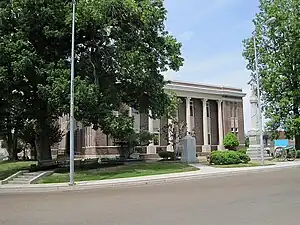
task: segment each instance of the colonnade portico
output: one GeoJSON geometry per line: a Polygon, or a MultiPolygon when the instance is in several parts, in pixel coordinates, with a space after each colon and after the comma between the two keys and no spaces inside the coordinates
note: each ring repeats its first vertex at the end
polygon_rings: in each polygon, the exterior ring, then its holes
{"type": "MultiPolygon", "coordinates": [[[[218,150],[223,150],[223,138],[224,134],[223,127],[223,116],[222,101],[221,99],[217,100],[213,100],[205,98],[180,97],[184,98],[182,102],[184,103],[185,107],[185,119],[187,134],[192,134],[192,131],[195,131],[196,127],[192,125],[191,118],[200,117],[202,118],[202,124],[203,128],[200,133],[202,133],[203,137],[201,145],[202,152],[210,152],[212,148],[211,147],[212,143],[211,142],[211,137],[209,137],[209,127],[211,127],[211,121],[209,117],[210,114],[209,109],[210,111],[209,102],[213,101],[217,103],[217,112],[215,112],[217,115],[217,121],[213,121],[218,124],[217,125],[218,132],[217,133],[218,140],[217,147],[218,150]],[[193,111],[192,115],[190,111],[194,109],[191,106],[191,101],[196,100],[202,100],[202,111],[199,116],[193,111]]],[[[149,116],[148,123],[149,130],[148,130],[151,134],[153,131],[153,119],[149,116]]],[[[155,151],[155,147],[152,142],[147,148],[147,152],[153,154],[155,151]]],[[[168,145],[166,150],[173,150],[171,144],[168,145]]],[[[169,140],[172,140],[172,135],[168,131],[169,140]]],[[[173,122],[168,118],[168,124],[171,124],[173,122]]],[[[151,113],[149,110],[149,115],[151,115],[151,113]]]]}

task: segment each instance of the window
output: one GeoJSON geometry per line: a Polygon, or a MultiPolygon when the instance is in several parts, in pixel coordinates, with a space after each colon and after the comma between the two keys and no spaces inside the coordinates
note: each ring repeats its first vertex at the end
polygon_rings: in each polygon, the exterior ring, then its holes
{"type": "Polygon", "coordinates": [[[209,102],[206,103],[206,107],[207,111],[206,109],[207,113],[207,117],[210,118],[210,106],[209,102]]]}
{"type": "Polygon", "coordinates": [[[160,140],[160,136],[159,133],[154,133],[153,140],[153,144],[155,145],[159,145],[160,140]]]}
{"type": "Polygon", "coordinates": [[[237,102],[233,102],[230,104],[231,110],[231,132],[237,135],[238,133],[238,111],[237,102]]]}
{"type": "Polygon", "coordinates": [[[190,116],[194,116],[194,107],[193,102],[194,101],[190,100],[190,116]]]}

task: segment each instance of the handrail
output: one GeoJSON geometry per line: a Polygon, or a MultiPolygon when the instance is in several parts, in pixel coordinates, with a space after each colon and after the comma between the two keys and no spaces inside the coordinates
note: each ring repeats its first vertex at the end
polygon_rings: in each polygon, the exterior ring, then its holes
{"type": "Polygon", "coordinates": [[[284,149],[294,149],[296,147],[292,146],[288,146],[284,147],[284,149]]]}

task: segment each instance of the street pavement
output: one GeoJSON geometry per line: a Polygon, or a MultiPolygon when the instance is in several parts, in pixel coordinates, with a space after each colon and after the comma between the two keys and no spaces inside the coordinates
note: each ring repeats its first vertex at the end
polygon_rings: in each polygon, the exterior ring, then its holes
{"type": "Polygon", "coordinates": [[[7,225],[101,225],[210,225],[296,225],[300,224],[299,214],[300,208],[300,167],[269,172],[237,175],[229,177],[219,177],[195,180],[187,180],[182,182],[151,185],[143,185],[139,187],[124,187],[104,188],[93,190],[60,192],[16,194],[0,194],[0,225],[7,225]]]}

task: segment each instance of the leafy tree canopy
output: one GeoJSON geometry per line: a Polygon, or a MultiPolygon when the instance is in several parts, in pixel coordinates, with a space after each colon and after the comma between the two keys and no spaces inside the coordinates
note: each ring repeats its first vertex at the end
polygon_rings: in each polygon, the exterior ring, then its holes
{"type": "MultiPolygon", "coordinates": [[[[167,12],[161,0],[77,0],[76,10],[75,97],[75,118],[87,125],[93,124],[95,128],[100,128],[108,134],[116,124],[111,122],[120,120],[115,118],[113,111],[119,109],[123,103],[145,113],[150,109],[154,118],[167,114],[167,110],[170,100],[163,88],[166,83],[161,73],[167,70],[178,70],[183,63],[180,53],[181,44],[166,31],[164,24],[167,12]]],[[[69,112],[69,74],[71,38],[71,6],[70,1],[53,0],[13,0],[0,3],[0,84],[7,87],[1,91],[1,104],[10,104],[9,94],[14,90],[21,94],[15,98],[21,103],[25,102],[22,107],[22,117],[35,121],[36,145],[38,151],[43,151],[41,158],[51,158],[49,134],[50,130],[49,121],[55,120],[60,116],[69,112]]],[[[121,120],[122,123],[126,122],[131,120],[121,120]]]]}
{"type": "MultiPolygon", "coordinates": [[[[300,146],[300,120],[299,116],[300,98],[300,44],[300,0],[260,0],[260,10],[253,19],[256,29],[256,34],[258,58],[258,62],[264,111],[266,118],[270,120],[267,125],[269,130],[274,132],[279,128],[283,128],[289,137],[296,137],[296,146],[300,146]]],[[[254,57],[253,38],[244,40],[244,49],[243,56],[248,62],[247,68],[254,74],[255,68],[254,57]]]]}

